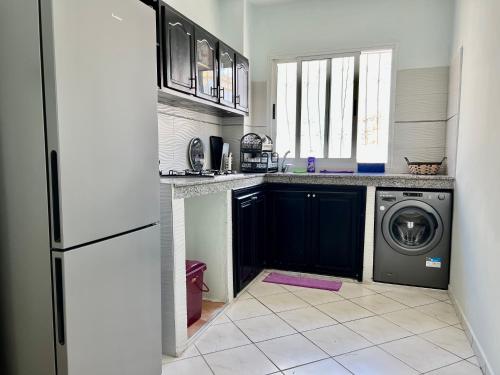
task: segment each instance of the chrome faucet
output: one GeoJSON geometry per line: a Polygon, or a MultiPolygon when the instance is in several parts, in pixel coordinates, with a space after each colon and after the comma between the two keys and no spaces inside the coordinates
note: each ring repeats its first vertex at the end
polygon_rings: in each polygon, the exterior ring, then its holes
{"type": "Polygon", "coordinates": [[[286,173],[288,165],[287,167],[286,162],[287,156],[290,152],[290,150],[289,150],[284,154],[282,162],[281,171],[282,173],[286,173]]]}

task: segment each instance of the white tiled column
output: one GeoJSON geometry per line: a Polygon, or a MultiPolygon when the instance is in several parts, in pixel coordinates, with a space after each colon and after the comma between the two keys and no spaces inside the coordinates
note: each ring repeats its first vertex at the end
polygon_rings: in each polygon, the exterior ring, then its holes
{"type": "Polygon", "coordinates": [[[375,211],[375,194],[376,188],[373,186],[368,186],[367,189],[366,201],[365,222],[364,254],[363,265],[363,282],[373,282],[373,269],[374,247],[375,211]]]}
{"type": "Polygon", "coordinates": [[[161,214],[160,218],[161,232],[161,254],[162,284],[161,288],[162,296],[162,343],[163,353],[173,356],[177,356],[184,351],[187,345],[187,322],[185,268],[185,232],[184,199],[174,199],[171,185],[161,184],[160,196],[161,214]]]}
{"type": "Polygon", "coordinates": [[[233,244],[232,229],[232,191],[228,190],[226,193],[226,253],[227,287],[227,299],[229,303],[232,302],[233,298],[234,291],[233,286],[233,244]]]}

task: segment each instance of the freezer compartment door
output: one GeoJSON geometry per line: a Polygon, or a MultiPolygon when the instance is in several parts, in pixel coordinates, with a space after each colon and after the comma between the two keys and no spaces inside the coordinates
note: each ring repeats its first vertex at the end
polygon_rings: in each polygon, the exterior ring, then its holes
{"type": "Polygon", "coordinates": [[[155,16],[153,10],[138,0],[41,0],[47,135],[52,210],[53,248],[64,249],[141,227],[159,221],[159,199],[155,16]]]}
{"type": "Polygon", "coordinates": [[[139,231],[87,246],[64,252],[52,252],[56,335],[55,334],[58,375],[161,375],[160,260],[159,229],[157,225],[139,231]]]}

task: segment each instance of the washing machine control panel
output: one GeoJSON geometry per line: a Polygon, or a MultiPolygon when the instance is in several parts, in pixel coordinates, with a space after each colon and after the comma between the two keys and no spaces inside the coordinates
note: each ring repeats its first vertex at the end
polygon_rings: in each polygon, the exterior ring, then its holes
{"type": "Polygon", "coordinates": [[[421,192],[403,192],[403,196],[406,197],[423,197],[423,193],[421,192]]]}
{"type": "Polygon", "coordinates": [[[381,196],[381,200],[385,202],[395,202],[396,200],[396,196],[386,195],[388,196],[381,196]]]}

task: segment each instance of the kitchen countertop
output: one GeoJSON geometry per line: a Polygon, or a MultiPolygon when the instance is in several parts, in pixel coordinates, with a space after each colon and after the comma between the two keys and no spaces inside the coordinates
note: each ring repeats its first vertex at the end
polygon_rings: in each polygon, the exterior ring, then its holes
{"type": "Polygon", "coordinates": [[[450,189],[454,188],[454,177],[443,175],[428,176],[405,174],[378,174],[364,173],[334,174],[306,173],[302,174],[286,173],[248,174],[239,173],[234,175],[218,176],[211,178],[206,177],[200,178],[190,177],[186,178],[180,177],[161,177],[160,183],[171,185],[174,191],[174,198],[178,199],[214,193],[257,185],[266,182],[271,183],[333,185],[346,185],[405,188],[450,189]]]}
{"type": "Polygon", "coordinates": [[[261,184],[265,182],[265,174],[248,174],[238,173],[238,174],[209,177],[161,177],[159,181],[163,184],[168,184],[172,186],[173,190],[173,195],[175,199],[189,198],[191,197],[209,194],[218,193],[224,191],[242,188],[261,184]]]}

